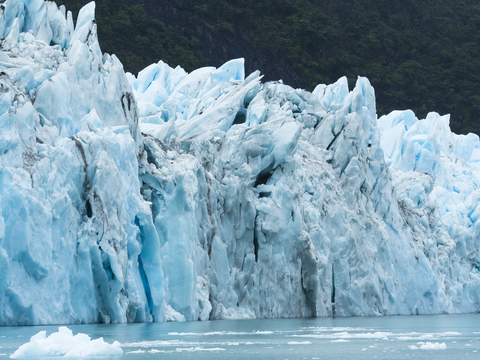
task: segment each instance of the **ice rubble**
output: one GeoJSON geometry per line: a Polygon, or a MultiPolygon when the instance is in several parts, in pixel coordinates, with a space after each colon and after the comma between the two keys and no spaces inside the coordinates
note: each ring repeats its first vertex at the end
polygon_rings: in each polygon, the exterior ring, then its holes
{"type": "Polygon", "coordinates": [[[31,337],[30,342],[23,344],[9,357],[14,359],[21,358],[35,358],[51,356],[75,357],[104,356],[118,356],[123,354],[120,343],[115,341],[113,344],[106,343],[102,338],[91,340],[88,335],[81,333],[74,336],[71,330],[66,327],[59,327],[59,331],[46,337],[46,331],[42,331],[31,337]]]}
{"type": "Polygon", "coordinates": [[[276,82],[262,83],[258,71],[245,77],[242,59],[233,60],[218,68],[201,68],[189,74],[179,67],[172,69],[161,61],[144,69],[137,77],[125,73],[117,57],[101,53],[97,38],[93,2],[81,9],[74,28],[71,12],[44,0],[8,0],[0,5],[0,34],[3,39],[0,67],[0,325],[57,323],[173,321],[235,318],[412,314],[480,311],[479,138],[475,135],[460,136],[450,133],[448,118],[433,114],[419,122],[411,112],[395,112],[377,121],[374,91],[366,78],[360,78],[351,92],[344,77],[331,86],[320,85],[311,93],[276,82]]]}

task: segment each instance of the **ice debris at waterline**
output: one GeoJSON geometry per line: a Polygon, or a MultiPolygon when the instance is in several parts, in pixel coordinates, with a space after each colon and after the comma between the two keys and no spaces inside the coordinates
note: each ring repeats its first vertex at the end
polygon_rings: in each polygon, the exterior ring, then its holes
{"type": "Polygon", "coordinates": [[[51,2],[6,0],[0,7],[0,34],[3,38],[0,62],[0,325],[44,324],[104,322],[108,323],[256,318],[480,312],[480,169],[480,141],[477,135],[457,136],[450,131],[447,117],[432,113],[420,122],[411,111],[394,112],[377,120],[374,91],[366,78],[360,78],[351,92],[344,77],[331,86],[319,85],[312,93],[275,82],[262,83],[258,71],[245,77],[242,59],[232,60],[218,69],[207,67],[188,73],[179,67],[172,69],[161,61],[144,69],[137,77],[125,73],[117,57],[101,53],[97,39],[93,2],[81,9],[74,28],[71,13],[51,2]]]}
{"type": "Polygon", "coordinates": [[[59,331],[46,337],[46,331],[41,331],[37,334],[31,337],[30,342],[23,345],[10,356],[10,358],[27,358],[34,357],[34,358],[50,356],[77,357],[100,356],[118,356],[123,354],[120,343],[116,341],[112,344],[105,343],[102,338],[91,340],[88,335],[80,333],[74,336],[71,330],[66,327],[59,327],[59,331]]]}

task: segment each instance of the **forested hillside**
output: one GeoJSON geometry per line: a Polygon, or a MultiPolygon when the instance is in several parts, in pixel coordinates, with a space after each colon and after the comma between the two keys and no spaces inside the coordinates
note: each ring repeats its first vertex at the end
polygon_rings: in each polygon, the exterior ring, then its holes
{"type": "MultiPolygon", "coordinates": [[[[99,40],[103,51],[116,54],[129,72],[137,72],[146,66],[161,59],[173,66],[180,65],[188,70],[207,65],[218,66],[230,58],[245,57],[247,73],[259,68],[265,75],[265,80],[283,79],[286,84],[311,90],[319,83],[330,83],[345,74],[353,84],[358,75],[368,77],[376,90],[378,115],[382,115],[396,109],[412,108],[421,119],[430,111],[452,114],[451,127],[457,133],[480,132],[480,2],[473,0],[407,0],[399,2],[388,0],[238,0],[231,2],[220,0],[97,0],[97,21],[99,25],[99,40]]],[[[89,0],[56,0],[57,4],[63,4],[75,13],[89,0]]]]}

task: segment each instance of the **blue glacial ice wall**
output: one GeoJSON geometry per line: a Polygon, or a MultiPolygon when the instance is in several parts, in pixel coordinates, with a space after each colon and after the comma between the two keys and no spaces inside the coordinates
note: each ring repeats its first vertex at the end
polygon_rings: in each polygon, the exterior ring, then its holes
{"type": "Polygon", "coordinates": [[[75,27],[70,12],[42,0],[6,0],[0,7],[0,166],[0,325],[104,322],[108,323],[253,318],[480,312],[480,142],[477,135],[454,135],[448,127],[448,117],[432,113],[420,122],[411,111],[394,112],[377,120],[374,91],[366,78],[360,78],[351,92],[344,77],[331,85],[320,85],[311,93],[276,82],[262,83],[258,71],[245,77],[242,59],[233,60],[218,68],[201,68],[189,74],[179,67],[174,69],[160,61],[134,76],[126,73],[115,55],[102,54],[96,36],[95,3],[87,4],[80,12],[75,27]]]}

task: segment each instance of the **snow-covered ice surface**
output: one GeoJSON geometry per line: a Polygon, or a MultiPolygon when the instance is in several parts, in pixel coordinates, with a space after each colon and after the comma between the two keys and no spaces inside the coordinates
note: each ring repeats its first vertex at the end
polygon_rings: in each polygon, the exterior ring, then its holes
{"type": "Polygon", "coordinates": [[[441,117],[433,113],[419,122],[411,112],[394,112],[377,120],[374,91],[366,78],[360,78],[351,92],[344,77],[331,85],[320,85],[311,93],[276,82],[262,83],[258,71],[245,77],[242,59],[233,60],[218,68],[201,68],[189,74],[179,67],[173,69],[160,61],[134,76],[126,73],[115,55],[102,54],[96,36],[93,2],[81,9],[75,26],[70,12],[42,0],[6,0],[0,7],[0,118],[0,325],[149,322],[289,317],[455,313],[480,311],[480,189],[480,142],[477,135],[458,136],[450,132],[447,116],[441,117]]]}
{"type": "MultiPolygon", "coordinates": [[[[75,337],[88,335],[93,339],[103,338],[106,345],[113,343],[124,352],[113,358],[134,360],[153,359],[152,355],[174,360],[187,359],[229,359],[233,360],[248,359],[282,360],[287,359],[356,359],[360,360],[381,359],[387,360],[410,359],[446,360],[459,359],[476,359],[480,348],[480,335],[475,333],[480,327],[480,314],[377,317],[350,317],[299,319],[265,319],[222,321],[93,325],[68,325],[75,337]],[[373,333],[383,334],[382,338],[367,336],[373,333]]],[[[39,327],[0,327],[0,340],[1,352],[8,356],[33,343],[28,341],[29,337],[41,330],[51,337],[60,335],[56,326],[41,326],[39,327]]],[[[86,342],[82,348],[84,353],[95,353],[94,341],[86,342]]],[[[55,348],[74,349],[71,343],[56,341],[55,348]]],[[[76,358],[88,359],[85,355],[76,358]]],[[[45,357],[53,360],[53,355],[45,357]]],[[[40,353],[36,358],[42,358],[40,353]]]]}
{"type": "Polygon", "coordinates": [[[42,331],[31,337],[30,342],[19,347],[10,357],[15,359],[20,358],[34,358],[55,356],[72,357],[107,356],[118,356],[123,354],[123,350],[120,347],[119,341],[112,344],[105,343],[102,338],[91,340],[89,336],[81,333],[73,336],[72,331],[66,327],[60,327],[56,333],[46,336],[46,331],[42,331]]]}

